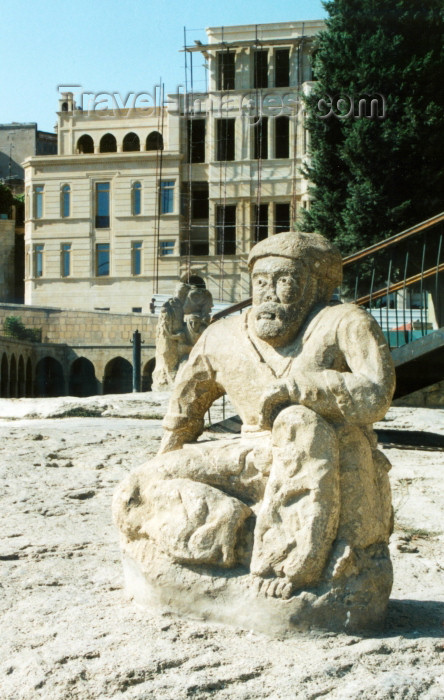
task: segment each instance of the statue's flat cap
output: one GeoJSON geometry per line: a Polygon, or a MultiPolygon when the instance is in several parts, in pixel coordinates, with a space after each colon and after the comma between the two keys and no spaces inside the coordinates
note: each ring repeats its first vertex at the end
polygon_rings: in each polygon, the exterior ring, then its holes
{"type": "Polygon", "coordinates": [[[264,239],[254,245],[249,254],[248,263],[250,271],[257,260],[264,257],[273,256],[288,258],[294,260],[300,260],[306,263],[313,274],[339,286],[342,281],[342,259],[338,249],[324,237],[316,233],[294,232],[284,232],[264,239]]]}

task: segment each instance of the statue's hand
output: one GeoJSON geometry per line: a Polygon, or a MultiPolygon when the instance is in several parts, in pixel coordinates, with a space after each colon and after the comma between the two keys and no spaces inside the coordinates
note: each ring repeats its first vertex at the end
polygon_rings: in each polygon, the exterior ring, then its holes
{"type": "Polygon", "coordinates": [[[169,430],[164,430],[163,436],[161,442],[158,454],[163,454],[168,452],[177,450],[182,448],[184,443],[182,437],[176,433],[169,430]]]}
{"type": "Polygon", "coordinates": [[[172,333],[168,334],[168,339],[171,340],[177,341],[181,340],[185,337],[185,333],[182,331],[180,331],[176,333],[172,333]]]}
{"type": "Polygon", "coordinates": [[[286,406],[290,405],[290,396],[288,386],[286,382],[280,382],[272,385],[263,393],[259,401],[260,423],[260,427],[266,429],[271,429],[273,423],[280,410],[286,406]]]}
{"type": "Polygon", "coordinates": [[[277,578],[265,579],[259,576],[253,576],[253,586],[256,591],[260,592],[268,597],[272,597],[285,599],[289,599],[293,590],[293,584],[288,578],[277,578]]]}

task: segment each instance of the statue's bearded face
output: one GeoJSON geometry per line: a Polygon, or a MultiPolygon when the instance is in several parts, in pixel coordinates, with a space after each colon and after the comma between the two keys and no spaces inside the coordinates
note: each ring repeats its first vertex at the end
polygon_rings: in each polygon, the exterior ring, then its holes
{"type": "Polygon", "coordinates": [[[292,341],[313,303],[314,297],[313,281],[309,280],[306,266],[302,262],[276,256],[270,256],[256,260],[252,273],[252,282],[253,304],[252,312],[255,332],[259,337],[275,347],[282,347],[292,341]]]}

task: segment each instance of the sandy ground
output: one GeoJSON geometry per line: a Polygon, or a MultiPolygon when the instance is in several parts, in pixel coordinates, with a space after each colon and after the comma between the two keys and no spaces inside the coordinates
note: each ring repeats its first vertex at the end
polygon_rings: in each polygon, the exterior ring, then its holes
{"type": "MultiPolygon", "coordinates": [[[[118,539],[110,516],[113,489],[126,473],[155,452],[161,435],[160,421],[168,396],[154,393],[137,396],[109,396],[86,399],[0,400],[0,484],[2,518],[0,551],[1,579],[1,623],[0,697],[13,700],[134,699],[178,700],[187,698],[248,699],[256,698],[315,699],[444,699],[444,536],[443,532],[444,452],[428,450],[385,449],[393,465],[391,476],[396,514],[396,527],[391,546],[396,578],[386,626],[380,636],[371,638],[314,633],[287,639],[271,639],[249,632],[165,615],[159,616],[137,607],[124,596],[118,539]]],[[[444,436],[444,410],[398,408],[390,410],[384,427],[440,432],[444,436]]],[[[220,406],[212,411],[212,421],[222,418],[220,406]]]]}

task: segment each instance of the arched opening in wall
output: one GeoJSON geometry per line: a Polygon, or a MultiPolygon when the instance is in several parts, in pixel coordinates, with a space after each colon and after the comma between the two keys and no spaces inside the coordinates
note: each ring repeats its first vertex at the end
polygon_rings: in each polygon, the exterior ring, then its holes
{"type": "Polygon", "coordinates": [[[100,143],[100,148],[99,146],[100,153],[108,153],[117,151],[117,144],[116,139],[113,134],[107,133],[101,138],[100,143]]]}
{"type": "Polygon", "coordinates": [[[67,102],[63,102],[62,105],[62,110],[60,111],[64,112],[67,112],[68,110],[68,104],[67,102]]]}
{"type": "Polygon", "coordinates": [[[40,397],[53,397],[65,395],[63,372],[61,364],[51,356],[40,359],[36,366],[35,383],[35,396],[40,397]]]}
{"type": "Polygon", "coordinates": [[[94,143],[92,138],[90,135],[84,134],[78,139],[77,144],[77,150],[76,148],[78,154],[85,154],[94,153],[94,143]]]}
{"type": "Polygon", "coordinates": [[[159,150],[163,150],[164,147],[162,135],[159,132],[155,131],[150,133],[147,137],[146,142],[146,151],[159,150]]]}
{"type": "Polygon", "coordinates": [[[186,281],[186,283],[203,289],[206,289],[206,285],[204,280],[199,276],[195,275],[190,275],[186,281]]]}
{"type": "Polygon", "coordinates": [[[79,397],[83,397],[96,395],[98,392],[94,366],[91,361],[86,358],[82,357],[76,359],[72,364],[70,369],[69,386],[69,395],[79,397]]]}
{"type": "Polygon", "coordinates": [[[32,363],[30,358],[28,358],[26,365],[26,377],[25,392],[25,396],[29,397],[33,397],[33,393],[32,386],[33,388],[32,373],[32,363]]]}
{"type": "Polygon", "coordinates": [[[132,366],[129,361],[121,357],[116,357],[107,363],[105,369],[103,387],[103,393],[106,394],[130,393],[132,390],[132,366]]]}
{"type": "Polygon", "coordinates": [[[6,353],[3,353],[1,364],[0,394],[2,398],[8,398],[9,394],[9,366],[7,357],[6,353]]]}
{"type": "Polygon", "coordinates": [[[142,392],[151,391],[153,378],[152,379],[153,372],[155,368],[155,358],[152,358],[144,365],[142,375],[142,383],[141,388],[142,392]]]}
{"type": "Polygon", "coordinates": [[[140,140],[137,134],[131,132],[126,134],[123,140],[122,150],[126,152],[136,151],[140,151],[140,140]]]}
{"type": "Polygon", "coordinates": [[[10,363],[9,390],[9,398],[13,398],[17,397],[17,366],[16,359],[14,355],[12,355],[10,363]]]}
{"type": "Polygon", "coordinates": [[[25,365],[24,360],[22,355],[19,358],[18,366],[17,389],[17,396],[20,398],[25,396],[26,385],[25,376],[25,365]]]}

